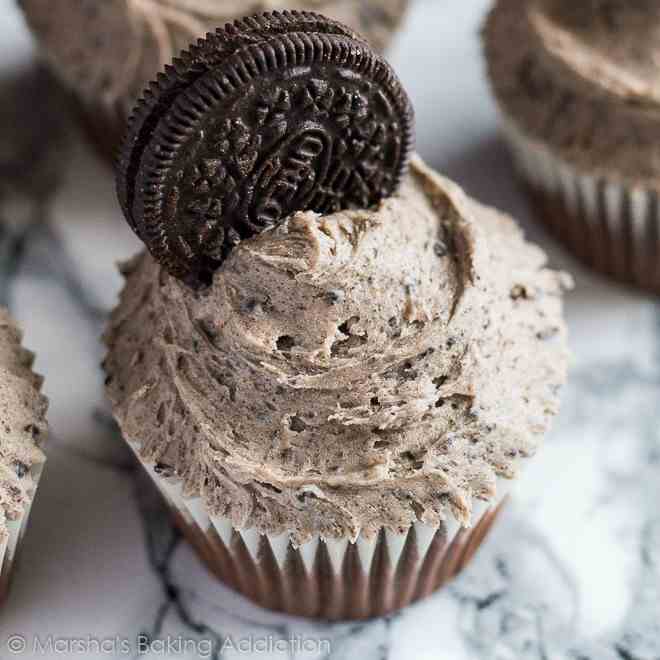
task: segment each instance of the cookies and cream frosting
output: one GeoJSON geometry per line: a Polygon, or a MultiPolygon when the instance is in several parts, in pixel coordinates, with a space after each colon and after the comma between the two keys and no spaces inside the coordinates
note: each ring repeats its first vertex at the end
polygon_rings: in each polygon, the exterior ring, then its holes
{"type": "MultiPolygon", "coordinates": [[[[103,0],[57,0],[57,11],[53,11],[52,3],[44,0],[19,0],[28,22],[38,38],[48,59],[62,78],[88,101],[117,107],[119,114],[127,117],[147,85],[165,65],[197,39],[235,19],[283,7],[281,2],[273,0],[103,0]]],[[[401,21],[410,0],[288,0],[284,5],[287,9],[314,11],[345,23],[365,36],[376,49],[384,49],[401,21]]]]}
{"type": "Polygon", "coordinates": [[[230,517],[235,525],[272,533],[289,531],[298,544],[313,536],[354,538],[382,527],[401,531],[417,520],[436,525],[449,516],[468,526],[473,500],[494,498],[498,477],[514,478],[521,460],[533,454],[558,407],[558,393],[566,372],[565,329],[561,314],[561,296],[571,279],[546,268],[544,252],[526,242],[512,219],[468,199],[458,187],[415,160],[401,191],[372,211],[345,211],[325,216],[303,211],[235,248],[206,290],[195,291],[169,275],[145,252],[123,266],[126,285],[107,331],[107,390],[126,440],[138,444],[140,456],[165,479],[182,480],[185,495],[203,497],[211,514],[230,517]]]}
{"type": "Polygon", "coordinates": [[[498,100],[507,119],[512,121],[530,137],[550,146],[569,162],[587,173],[604,175],[625,181],[658,187],[660,179],[660,154],[656,138],[660,122],[660,4],[652,0],[590,0],[582,3],[569,0],[498,0],[486,23],[484,34],[490,77],[498,100]]]}
{"type": "Polygon", "coordinates": [[[34,472],[46,460],[40,446],[47,434],[47,424],[45,418],[48,400],[40,393],[42,378],[34,373],[31,368],[34,358],[32,353],[21,346],[21,332],[6,310],[0,307],[0,543],[7,537],[7,522],[20,519],[33,496],[35,487],[34,472]]]}

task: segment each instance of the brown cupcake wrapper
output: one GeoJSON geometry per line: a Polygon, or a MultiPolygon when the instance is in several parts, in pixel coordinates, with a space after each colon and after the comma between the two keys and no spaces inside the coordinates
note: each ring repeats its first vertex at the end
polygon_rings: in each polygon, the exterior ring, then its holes
{"type": "Polygon", "coordinates": [[[657,191],[638,186],[633,186],[600,176],[583,173],[553,154],[548,148],[526,136],[509,118],[504,121],[504,132],[513,153],[516,166],[528,188],[541,219],[552,232],[577,258],[593,269],[625,283],[660,293],[660,205],[657,191]]]}
{"type": "Polygon", "coordinates": [[[153,466],[142,463],[169,505],[177,524],[208,568],[219,580],[263,607],[297,616],[328,620],[355,620],[385,615],[433,593],[461,571],[473,556],[490,529],[505,500],[510,481],[501,480],[502,491],[493,502],[475,501],[473,514],[474,526],[468,529],[451,520],[436,527],[417,522],[406,533],[397,534],[383,528],[371,538],[360,535],[356,541],[316,538],[297,548],[290,543],[288,534],[272,535],[259,533],[253,529],[236,529],[227,518],[209,516],[201,498],[183,497],[181,484],[156,474],[153,466]]]}
{"type": "Polygon", "coordinates": [[[29,517],[41,476],[43,472],[44,463],[38,463],[31,468],[31,474],[33,482],[33,494],[30,501],[26,506],[21,516],[15,520],[10,520],[6,523],[8,534],[0,542],[0,603],[4,602],[8,595],[17,561],[20,546],[27,528],[29,517]]]}

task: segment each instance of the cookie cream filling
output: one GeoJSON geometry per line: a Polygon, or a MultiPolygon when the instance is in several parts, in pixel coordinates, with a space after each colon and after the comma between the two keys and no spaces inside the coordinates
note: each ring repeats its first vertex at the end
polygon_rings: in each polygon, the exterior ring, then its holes
{"type": "Polygon", "coordinates": [[[107,389],[126,439],[140,445],[140,454],[160,475],[182,481],[187,496],[203,498],[210,513],[230,518],[236,527],[274,533],[288,531],[297,544],[314,536],[354,538],[382,528],[400,532],[418,520],[433,525],[450,518],[468,526],[474,502],[495,497],[497,477],[514,478],[521,460],[533,454],[558,407],[558,393],[566,372],[565,328],[561,316],[561,295],[571,279],[546,268],[544,252],[526,242],[512,219],[468,199],[459,188],[415,160],[401,191],[372,211],[347,211],[325,216],[309,212],[294,214],[281,225],[239,245],[215,275],[212,285],[202,292],[188,289],[143,253],[124,266],[126,285],[107,332],[107,389]]]}

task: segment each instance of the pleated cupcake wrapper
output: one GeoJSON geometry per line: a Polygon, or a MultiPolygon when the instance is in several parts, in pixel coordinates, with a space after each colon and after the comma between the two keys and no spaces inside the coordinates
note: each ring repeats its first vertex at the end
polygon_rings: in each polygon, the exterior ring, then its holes
{"type": "Polygon", "coordinates": [[[7,521],[7,525],[8,534],[0,543],[0,602],[4,600],[8,593],[13,572],[15,568],[19,548],[27,527],[28,521],[40,479],[43,473],[44,463],[40,463],[31,467],[31,473],[33,481],[33,494],[29,502],[25,507],[23,513],[18,519],[7,521]]]}
{"type": "Polygon", "coordinates": [[[517,167],[528,186],[543,220],[560,240],[580,259],[592,268],[622,281],[660,292],[660,205],[657,191],[638,187],[627,186],[620,182],[583,173],[555,155],[546,147],[526,136],[511,119],[505,119],[503,126],[505,135],[512,150],[517,167]]]}
{"type": "MultiPolygon", "coordinates": [[[[359,619],[386,614],[430,594],[457,574],[474,554],[488,531],[508,494],[512,481],[499,479],[497,500],[490,502],[474,501],[473,526],[467,530],[451,519],[438,527],[416,522],[404,535],[384,529],[372,537],[360,534],[355,544],[346,539],[324,539],[318,536],[296,549],[291,543],[287,533],[278,535],[262,534],[253,529],[236,529],[228,518],[208,515],[202,498],[187,498],[183,496],[181,483],[158,475],[152,466],[142,463],[171,508],[180,527],[211,571],[222,581],[264,607],[296,615],[333,620],[359,619]]],[[[138,457],[139,445],[131,444],[138,457]]]]}

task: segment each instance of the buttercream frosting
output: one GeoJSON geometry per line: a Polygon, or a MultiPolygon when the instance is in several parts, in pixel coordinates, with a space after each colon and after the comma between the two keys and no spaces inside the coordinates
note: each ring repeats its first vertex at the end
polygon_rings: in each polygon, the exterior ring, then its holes
{"type": "MultiPolygon", "coordinates": [[[[119,116],[126,119],[148,83],[184,49],[199,38],[235,19],[284,7],[280,0],[102,0],[57,0],[57,11],[53,11],[53,0],[20,0],[29,24],[43,45],[45,54],[63,80],[91,103],[116,108],[119,116]]],[[[384,49],[401,21],[410,0],[288,0],[284,5],[285,9],[314,11],[343,22],[364,35],[376,49],[384,49]]]]}
{"type": "Polygon", "coordinates": [[[660,4],[652,0],[590,0],[583,2],[568,0],[498,0],[486,23],[484,37],[490,76],[497,99],[507,119],[512,121],[530,137],[551,147],[561,157],[586,174],[601,175],[624,182],[656,187],[660,185],[660,153],[656,138],[660,124],[660,4]]]}
{"type": "Polygon", "coordinates": [[[558,393],[566,371],[565,327],[561,315],[561,295],[571,278],[546,268],[544,252],[526,242],[512,219],[470,200],[457,186],[436,174],[417,158],[401,191],[372,211],[347,211],[325,216],[303,212],[235,248],[206,290],[193,291],[167,273],[145,252],[122,267],[127,282],[107,331],[107,390],[126,440],[139,444],[139,454],[165,479],[182,480],[187,496],[203,497],[211,514],[231,518],[235,525],[272,533],[288,531],[299,544],[313,536],[352,538],[384,527],[400,532],[417,520],[436,525],[449,516],[469,526],[473,501],[493,499],[498,477],[514,478],[522,459],[533,454],[558,406],[558,393]]]}
{"type": "Polygon", "coordinates": [[[35,485],[33,478],[33,469],[45,461],[45,457],[40,447],[47,435],[46,411],[48,402],[40,392],[42,379],[31,370],[34,354],[20,346],[22,335],[18,327],[5,309],[0,308],[0,541],[8,536],[7,522],[20,519],[34,495],[35,485]]]}

